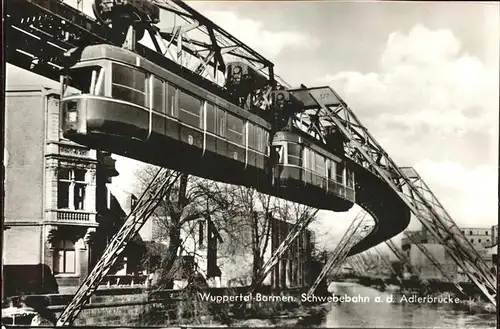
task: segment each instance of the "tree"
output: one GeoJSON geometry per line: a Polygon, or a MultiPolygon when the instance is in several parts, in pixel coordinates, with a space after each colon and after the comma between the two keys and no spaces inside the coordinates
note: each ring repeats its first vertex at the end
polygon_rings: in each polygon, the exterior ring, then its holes
{"type": "MultiPolygon", "coordinates": [[[[253,286],[259,278],[260,270],[264,264],[265,257],[272,241],[272,224],[271,219],[276,218],[293,223],[306,217],[312,216],[314,210],[310,207],[287,201],[264,194],[260,193],[254,189],[239,186],[232,189],[233,197],[233,202],[230,208],[224,213],[227,217],[221,230],[226,237],[225,241],[228,241],[224,247],[226,261],[230,261],[239,255],[248,255],[251,251],[251,267],[248,274],[251,276],[253,286]]],[[[241,269],[244,265],[239,263],[237,268],[241,269]]]]}
{"type": "MultiPolygon", "coordinates": [[[[216,217],[217,213],[223,211],[228,208],[232,201],[231,195],[228,191],[229,186],[193,176],[183,173],[168,194],[160,201],[159,205],[153,215],[154,224],[161,239],[166,241],[168,245],[166,253],[162,253],[156,268],[159,273],[159,283],[161,288],[172,288],[175,272],[179,270],[179,266],[174,266],[178,260],[178,254],[183,245],[183,241],[181,235],[182,230],[191,227],[192,222],[205,218],[216,217]]],[[[148,165],[138,171],[136,175],[139,181],[139,189],[144,189],[157,171],[157,167],[148,165]]],[[[174,174],[173,170],[170,174],[174,174]]]]}

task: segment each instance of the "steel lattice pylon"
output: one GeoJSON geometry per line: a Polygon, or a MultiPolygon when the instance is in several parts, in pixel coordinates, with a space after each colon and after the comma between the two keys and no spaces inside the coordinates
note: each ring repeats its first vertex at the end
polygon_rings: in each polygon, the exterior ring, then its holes
{"type": "Polygon", "coordinates": [[[362,265],[361,266],[361,261],[357,254],[346,259],[346,263],[347,263],[352,267],[354,271],[358,273],[358,275],[364,275],[364,271],[362,265]]]}
{"type": "Polygon", "coordinates": [[[66,326],[71,325],[91,296],[98,287],[100,282],[117,260],[119,256],[124,250],[127,244],[139,231],[148,218],[152,215],[159,203],[168,193],[180,175],[178,172],[172,173],[167,169],[162,168],[158,171],[126,219],[123,225],[110,242],[95,266],[81,285],[71,301],[61,314],[57,321],[56,326],[66,326]]]}
{"type": "Polygon", "coordinates": [[[406,265],[409,270],[413,275],[420,276],[418,269],[411,265],[411,262],[401,249],[396,245],[392,239],[385,241],[385,243],[394,254],[402,263],[402,264],[406,265]]]}
{"type": "Polygon", "coordinates": [[[290,246],[295,240],[308,226],[314,219],[319,210],[317,209],[310,214],[306,214],[298,219],[291,230],[286,237],[262,267],[259,272],[258,278],[252,285],[250,292],[251,292],[259,285],[264,281],[267,275],[271,270],[275,266],[279,260],[288,250],[290,246]]]}
{"type": "Polygon", "coordinates": [[[308,291],[308,296],[312,296],[319,285],[324,278],[333,268],[336,274],[340,267],[346,259],[349,252],[356,243],[369,234],[373,226],[369,226],[367,231],[362,223],[366,223],[365,218],[368,214],[363,210],[361,210],[354,219],[330,256],[326,264],[324,265],[322,270],[308,291]]]}
{"type": "Polygon", "coordinates": [[[454,284],[454,285],[461,294],[464,295],[464,291],[460,284],[459,283],[456,278],[455,278],[443,268],[439,262],[433,255],[425,246],[425,245],[416,241],[412,235],[405,232],[405,236],[409,238],[412,243],[423,253],[440,272],[448,281],[454,284]]]}
{"type": "Polygon", "coordinates": [[[389,185],[426,229],[443,245],[450,256],[464,271],[472,282],[477,286],[491,303],[496,306],[496,278],[489,270],[484,261],[454,222],[444,208],[414,169],[398,167],[358,119],[353,112],[336,92],[329,87],[293,89],[290,92],[310,108],[317,112],[321,125],[320,129],[334,125],[339,129],[347,140],[346,153],[349,157],[375,174],[389,185]]]}
{"type": "MultiPolygon", "coordinates": [[[[381,261],[382,261],[383,265],[385,265],[393,275],[395,275],[397,274],[392,265],[391,264],[390,260],[382,253],[381,253],[379,249],[376,246],[371,249],[374,249],[377,254],[378,254],[381,261]]],[[[401,278],[398,278],[400,282],[401,282],[401,278]]]]}

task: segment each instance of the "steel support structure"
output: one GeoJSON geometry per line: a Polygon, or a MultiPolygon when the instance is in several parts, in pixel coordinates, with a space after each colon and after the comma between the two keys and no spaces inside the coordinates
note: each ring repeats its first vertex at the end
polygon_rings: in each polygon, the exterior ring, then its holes
{"type": "Polygon", "coordinates": [[[418,269],[411,265],[411,261],[410,260],[404,253],[395,243],[391,238],[390,240],[386,240],[385,243],[388,247],[403,265],[406,266],[413,275],[420,276],[418,269]]]}
{"type": "Polygon", "coordinates": [[[407,234],[405,231],[405,236],[409,238],[413,245],[415,245],[426,257],[440,272],[443,276],[445,278],[450,282],[454,284],[454,285],[460,293],[460,294],[464,295],[465,294],[463,289],[456,278],[455,278],[443,268],[439,262],[434,256],[431,252],[431,251],[426,248],[425,245],[415,240],[415,238],[411,235],[413,234],[407,234]]]}
{"type": "Polygon", "coordinates": [[[249,292],[251,292],[259,286],[265,279],[267,275],[278,262],[283,255],[288,251],[291,245],[296,239],[308,226],[314,219],[319,210],[317,209],[310,214],[306,214],[300,217],[289,232],[285,238],[271,256],[259,270],[258,279],[253,282],[249,292]]]}
{"type": "MultiPolygon", "coordinates": [[[[265,91],[254,96],[251,102],[265,110],[269,110],[271,90],[282,87],[288,87],[287,83],[274,73],[274,64],[182,1],[178,0],[130,0],[130,4],[137,3],[137,10],[140,11],[140,2],[153,2],[174,24],[167,28],[157,26],[169,24],[146,18],[139,22],[135,21],[125,22],[139,32],[134,44],[126,47],[132,49],[141,56],[151,60],[160,65],[170,65],[174,63],[183,68],[187,73],[198,77],[208,86],[217,90],[223,96],[229,95],[225,87],[226,64],[231,61],[242,62],[254,68],[269,80],[265,91]]],[[[59,82],[60,70],[72,63],[65,54],[70,50],[97,44],[111,44],[122,48],[128,40],[123,33],[118,35],[113,29],[112,22],[100,22],[60,0],[18,0],[7,2],[5,7],[6,15],[6,56],[7,62],[59,82]]]]}
{"type": "Polygon", "coordinates": [[[334,125],[340,130],[347,141],[345,147],[346,155],[376,175],[392,188],[420,222],[424,228],[432,234],[440,244],[444,245],[447,253],[464,271],[472,282],[481,290],[486,299],[496,306],[496,279],[482,258],[455,223],[435,196],[414,169],[398,167],[395,163],[383,149],[338,94],[331,87],[319,87],[315,88],[303,88],[289,91],[306,105],[305,111],[297,116],[297,120],[310,121],[311,109],[315,115],[315,121],[320,121],[321,125],[316,124],[318,129],[326,131],[326,127],[334,125]]]}
{"type": "Polygon", "coordinates": [[[91,296],[98,287],[101,281],[122,253],[130,240],[136,235],[144,224],[154,212],[160,202],[168,193],[181,174],[177,172],[172,173],[169,169],[160,169],[150,183],[139,199],[136,205],[127,217],[123,225],[113,238],[104,251],[101,257],[87,277],[81,285],[71,301],[65,308],[57,320],[56,326],[66,326],[71,325],[91,296]]]}
{"type": "Polygon", "coordinates": [[[378,264],[379,263],[376,263],[374,258],[372,255],[370,250],[367,250],[357,255],[362,263],[365,265],[365,271],[369,271],[377,268],[378,264]]]}
{"type": "Polygon", "coordinates": [[[363,238],[370,233],[370,231],[366,232],[364,229],[361,233],[360,231],[364,228],[362,223],[366,223],[365,218],[367,215],[366,211],[361,210],[354,219],[330,256],[327,262],[323,267],[322,270],[308,291],[308,296],[312,296],[319,285],[324,278],[333,268],[335,272],[339,270],[353,246],[363,238]]]}
{"type": "Polygon", "coordinates": [[[347,258],[346,261],[353,269],[359,275],[364,275],[364,272],[363,267],[360,263],[360,259],[356,256],[358,255],[354,255],[347,258]]]}
{"type": "MultiPolygon", "coordinates": [[[[382,260],[383,265],[385,265],[393,275],[397,276],[397,274],[390,261],[385,255],[381,253],[379,249],[378,249],[376,245],[375,247],[371,248],[375,250],[375,252],[379,255],[381,262],[382,260]]],[[[401,282],[401,278],[398,278],[400,282],[401,282]]]]}

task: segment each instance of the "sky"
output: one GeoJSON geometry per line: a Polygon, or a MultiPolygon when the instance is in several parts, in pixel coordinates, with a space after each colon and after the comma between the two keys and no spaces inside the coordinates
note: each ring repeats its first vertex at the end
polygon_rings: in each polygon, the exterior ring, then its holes
{"type": "MultiPolygon", "coordinates": [[[[461,2],[316,2],[242,2],[194,1],[189,4],[274,63],[276,73],[293,86],[329,85],[339,93],[370,132],[399,166],[412,166],[417,170],[459,226],[466,227],[488,227],[498,222],[498,172],[499,60],[499,3],[461,2]]],[[[318,221],[312,225],[320,238],[338,240],[360,208],[356,207],[346,213],[321,212],[318,221]]],[[[130,191],[137,162],[116,156],[119,175],[113,182],[114,191],[130,191]]],[[[44,81],[9,65],[7,69],[7,84],[19,84],[28,81],[39,84],[44,81]]],[[[413,221],[409,228],[418,228],[417,222],[413,221]]],[[[86,0],[86,11],[91,2],[86,0]]]]}

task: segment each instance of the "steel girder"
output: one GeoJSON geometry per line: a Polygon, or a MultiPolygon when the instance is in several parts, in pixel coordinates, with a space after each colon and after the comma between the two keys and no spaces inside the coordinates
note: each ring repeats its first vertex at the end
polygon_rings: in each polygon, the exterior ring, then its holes
{"type": "MultiPolygon", "coordinates": [[[[366,212],[362,210],[357,215],[351,223],[334,250],[331,253],[327,262],[313,284],[311,286],[308,292],[308,296],[312,296],[319,285],[326,275],[333,269],[335,274],[339,270],[353,246],[371,232],[371,230],[364,230],[363,223],[366,223],[365,217],[368,216],[366,212]]],[[[371,229],[373,229],[372,225],[371,229]]]]}

